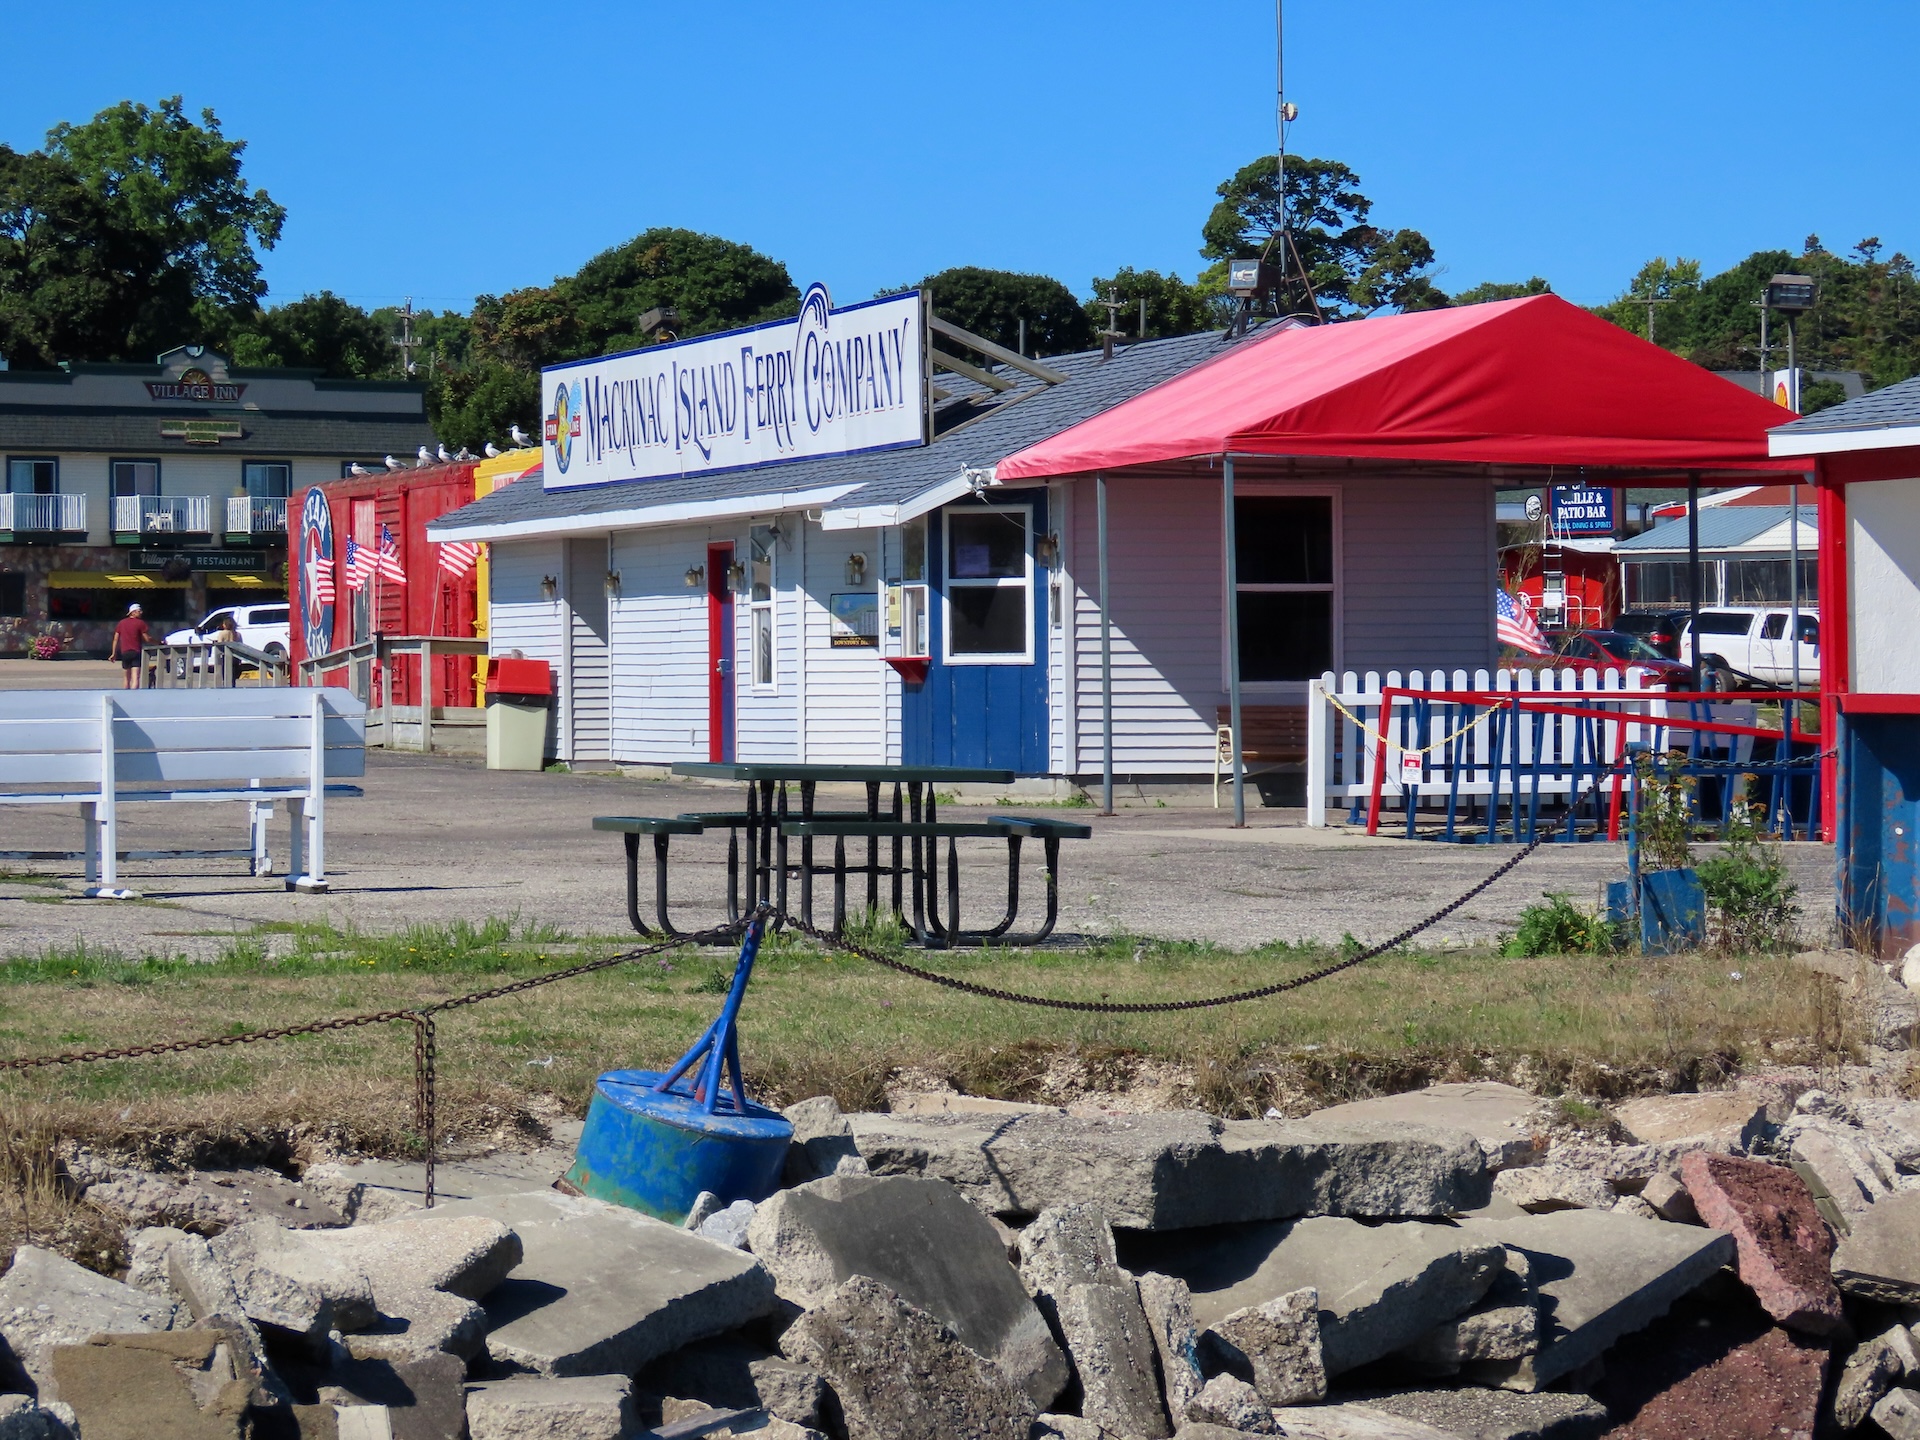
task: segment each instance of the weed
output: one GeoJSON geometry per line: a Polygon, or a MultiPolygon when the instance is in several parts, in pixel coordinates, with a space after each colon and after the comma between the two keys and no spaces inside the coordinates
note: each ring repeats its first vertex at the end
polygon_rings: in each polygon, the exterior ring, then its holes
{"type": "Polygon", "coordinates": [[[1639,790],[1637,829],[1641,868],[1651,870],[1687,868],[1691,864],[1692,804],[1693,780],[1676,769],[1658,764],[1652,755],[1643,753],[1634,759],[1639,790]]]}
{"type": "Polygon", "coordinates": [[[1547,892],[1544,903],[1537,902],[1523,908],[1517,929],[1502,945],[1502,953],[1511,958],[1577,954],[1604,954],[1616,948],[1613,929],[1603,918],[1580,911],[1564,893],[1547,892]]]}
{"type": "Polygon", "coordinates": [[[694,983],[686,992],[692,994],[726,994],[730,989],[735,968],[725,965],[715,965],[709,969],[707,975],[694,983]]]}
{"type": "Polygon", "coordinates": [[[1723,853],[1700,863],[1696,868],[1709,905],[1712,943],[1726,954],[1789,950],[1795,944],[1796,887],[1789,879],[1777,846],[1762,842],[1747,812],[1736,810],[1723,853]]]}
{"type": "Polygon", "coordinates": [[[861,913],[849,917],[845,929],[846,938],[853,943],[890,954],[905,948],[908,936],[906,928],[900,918],[889,908],[868,908],[861,913]]]}

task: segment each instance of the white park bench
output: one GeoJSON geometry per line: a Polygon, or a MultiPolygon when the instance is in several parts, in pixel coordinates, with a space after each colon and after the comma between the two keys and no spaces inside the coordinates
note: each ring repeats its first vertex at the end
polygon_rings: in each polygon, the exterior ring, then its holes
{"type": "MultiPolygon", "coordinates": [[[[78,804],[83,819],[85,847],[56,856],[85,859],[86,894],[106,898],[138,898],[119,884],[118,808],[131,803],[234,801],[249,805],[249,844],[246,850],[137,852],[141,857],[250,855],[255,874],[270,874],[266,828],[276,801],[287,801],[292,823],[288,890],[325,891],[323,822],[327,795],[360,795],[360,787],[339,783],[365,774],[365,704],[339,688],[265,688],[224,690],[0,691],[0,805],[78,804]]],[[[53,858],[45,852],[0,851],[0,858],[53,858]]]]}

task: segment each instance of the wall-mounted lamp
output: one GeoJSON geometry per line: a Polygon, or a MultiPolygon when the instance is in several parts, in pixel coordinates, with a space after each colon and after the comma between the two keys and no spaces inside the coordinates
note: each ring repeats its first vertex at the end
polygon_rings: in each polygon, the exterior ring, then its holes
{"type": "Polygon", "coordinates": [[[745,565],[737,560],[729,564],[726,574],[727,583],[729,588],[737,592],[743,591],[746,587],[747,570],[745,565]]]}
{"type": "Polygon", "coordinates": [[[1051,568],[1059,559],[1060,547],[1057,535],[1047,534],[1036,538],[1034,550],[1036,561],[1043,567],[1051,568]]]}
{"type": "Polygon", "coordinates": [[[550,575],[544,575],[540,582],[541,593],[546,600],[550,602],[556,599],[558,587],[557,577],[550,575]]]}
{"type": "Polygon", "coordinates": [[[610,598],[618,598],[621,588],[621,572],[615,569],[608,569],[605,575],[604,586],[606,595],[610,598]]]}
{"type": "Polygon", "coordinates": [[[846,563],[846,576],[848,584],[857,586],[864,583],[867,563],[867,558],[863,552],[854,552],[848,556],[846,563]]]}
{"type": "Polygon", "coordinates": [[[705,577],[704,565],[695,565],[690,567],[685,571],[684,578],[687,588],[698,588],[704,583],[705,577]]]}

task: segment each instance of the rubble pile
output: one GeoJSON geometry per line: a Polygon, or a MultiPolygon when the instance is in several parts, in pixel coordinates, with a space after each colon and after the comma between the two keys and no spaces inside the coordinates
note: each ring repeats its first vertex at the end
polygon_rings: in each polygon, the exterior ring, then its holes
{"type": "Polygon", "coordinates": [[[444,1203],[425,1210],[406,1167],[387,1162],[314,1166],[302,1177],[153,1176],[76,1156],[72,1180],[129,1221],[126,1278],[111,1280],[28,1244],[0,1277],[0,1440],[306,1436],[306,1440],[617,1440],[709,1434],[796,1440],[1222,1440],[1254,1434],[1328,1440],[1673,1440],[1850,1433],[1920,1435],[1920,1101],[1815,1088],[1811,1073],[1780,1073],[1721,1091],[1622,1102],[1599,1140],[1557,1124],[1551,1103],[1503,1084],[1440,1085],[1291,1119],[1223,1120],[1196,1112],[1088,1112],[955,1097],[846,1116],[824,1097],[799,1104],[785,1187],[757,1205],[703,1196],[681,1226],[565,1191],[563,1151],[441,1166],[444,1203]]]}

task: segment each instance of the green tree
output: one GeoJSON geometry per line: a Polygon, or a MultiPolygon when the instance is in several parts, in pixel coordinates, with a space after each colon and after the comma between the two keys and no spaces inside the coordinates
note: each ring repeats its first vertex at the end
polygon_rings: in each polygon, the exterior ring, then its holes
{"type": "Polygon", "coordinates": [[[1039,356],[1071,353],[1092,347],[1095,328],[1080,300],[1063,284],[1052,277],[962,265],[927,276],[919,284],[932,290],[934,314],[954,325],[1008,349],[1018,349],[1024,319],[1027,355],[1039,356]]]}
{"type": "Polygon", "coordinates": [[[212,109],[201,111],[201,124],[190,120],[178,95],[152,108],[126,100],[78,126],[62,122],[47,134],[46,153],[67,162],[119,230],[152,247],[158,263],[147,279],[150,293],[126,346],[141,359],[196,336],[222,313],[249,312],[266,293],[255,248],[271,249],[281,234],[286,212],[262,189],[248,187],[240,172],[246,141],[226,138],[212,109]]]}
{"type": "Polygon", "coordinates": [[[392,332],[374,316],[325,290],[265,311],[234,327],[225,343],[232,359],[240,365],[264,367],[284,366],[315,369],[332,378],[372,378],[397,372],[398,354],[389,341],[392,332]]]}
{"type": "Polygon", "coordinates": [[[1455,307],[1552,293],[1550,284],[1542,277],[1534,276],[1523,282],[1485,282],[1450,296],[1450,304],[1455,307]]]}
{"type": "Polygon", "coordinates": [[[1105,303],[1111,296],[1121,306],[1115,318],[1118,329],[1130,338],[1155,339],[1196,333],[1217,327],[1216,311],[1206,296],[1174,274],[1125,267],[1110,277],[1095,277],[1092,282],[1092,296],[1083,306],[1094,333],[1107,328],[1109,312],[1105,303]],[[1140,301],[1146,301],[1146,324],[1143,336],[1140,327],[1140,301]]]}
{"type": "MultiPolygon", "coordinates": [[[[471,343],[478,351],[510,365],[533,370],[560,361],[603,352],[602,347],[584,347],[585,329],[571,286],[566,281],[547,287],[526,287],[499,297],[485,295],[478,297],[470,316],[471,343]]],[[[633,348],[615,343],[604,349],[633,348]]]]}
{"type": "Polygon", "coordinates": [[[489,441],[504,442],[512,424],[537,434],[540,411],[540,377],[536,371],[483,359],[479,363],[452,369],[436,370],[427,379],[427,404],[429,421],[440,440],[449,446],[480,452],[489,441]]]}
{"type": "Polygon", "coordinates": [[[1386,230],[1369,222],[1374,203],[1360,191],[1360,177],[1344,163],[1288,154],[1284,203],[1273,154],[1255,159],[1218,187],[1218,199],[1203,227],[1203,257],[1219,261],[1264,255],[1288,276],[1282,292],[1291,309],[1306,309],[1307,297],[1298,287],[1297,273],[1304,269],[1322,311],[1337,320],[1385,311],[1430,308],[1447,302],[1430,277],[1434,256],[1430,242],[1416,230],[1386,230]],[[1277,238],[1284,227],[1290,236],[1300,263],[1284,265],[1277,238]]]}
{"type": "Polygon", "coordinates": [[[652,308],[669,307],[679,312],[672,329],[683,338],[748,325],[796,313],[800,296],[785,265],[743,244],[684,229],[655,227],[590,259],[574,276],[554,282],[555,299],[572,307],[574,329],[565,332],[557,316],[545,313],[536,327],[507,326],[516,337],[526,328],[540,329],[553,336],[555,358],[576,358],[634,348],[651,342],[638,328],[638,318],[652,308]]]}

